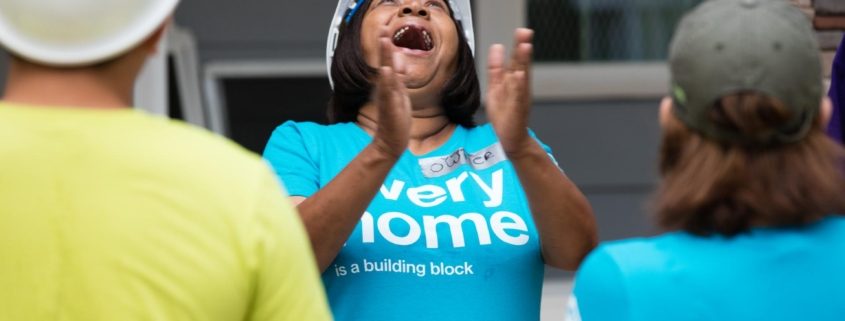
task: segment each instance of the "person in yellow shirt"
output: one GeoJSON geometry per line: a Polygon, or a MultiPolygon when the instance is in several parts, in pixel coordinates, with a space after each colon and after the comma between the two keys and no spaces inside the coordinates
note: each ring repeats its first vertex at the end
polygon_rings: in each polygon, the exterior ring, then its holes
{"type": "Polygon", "coordinates": [[[153,53],[178,0],[0,0],[0,42],[13,57],[5,93],[0,103],[0,321],[80,320],[190,320],[213,321],[254,320],[331,320],[309,241],[293,208],[278,194],[283,192],[276,177],[259,157],[205,131],[130,109],[134,81],[147,57],[153,53]]]}

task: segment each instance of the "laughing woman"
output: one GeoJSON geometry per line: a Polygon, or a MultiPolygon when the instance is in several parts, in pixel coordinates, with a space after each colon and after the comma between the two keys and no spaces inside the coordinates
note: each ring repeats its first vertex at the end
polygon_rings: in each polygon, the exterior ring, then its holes
{"type": "Polygon", "coordinates": [[[530,100],[531,30],[517,29],[513,56],[506,65],[503,45],[490,48],[487,114],[491,124],[476,127],[472,119],[481,102],[474,62],[469,1],[423,0],[362,0],[355,2],[341,0],[330,36],[328,55],[334,91],[329,112],[333,125],[287,122],[275,130],[263,155],[271,162],[297,204],[312,241],[336,320],[538,320],[544,265],[573,270],[597,242],[592,211],[584,196],[557,166],[548,147],[539,142],[527,128],[530,100]]]}

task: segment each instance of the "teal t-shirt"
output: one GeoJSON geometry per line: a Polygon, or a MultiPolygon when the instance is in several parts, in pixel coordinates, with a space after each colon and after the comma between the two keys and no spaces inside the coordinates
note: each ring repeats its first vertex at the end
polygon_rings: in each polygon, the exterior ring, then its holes
{"type": "Polygon", "coordinates": [[[845,319],[845,217],[830,217],[820,222],[800,228],[761,228],[732,238],[718,236],[700,237],[680,232],[670,233],[658,237],[609,243],[598,248],[585,261],[576,276],[574,293],[569,306],[568,321],[697,321],[716,320],[723,321],[744,320],[789,321],[801,320],[826,321],[840,321],[845,319]]]}
{"type": "MultiPolygon", "coordinates": [[[[359,320],[462,320],[538,320],[544,268],[538,236],[525,195],[514,169],[506,158],[491,125],[472,128],[458,127],[444,145],[425,155],[416,156],[407,152],[399,159],[336,259],[322,275],[333,313],[338,321],[359,320]]],[[[309,123],[287,122],[275,130],[263,155],[273,166],[291,195],[309,197],[327,184],[371,142],[372,138],[353,122],[326,126],[309,123]]]]}

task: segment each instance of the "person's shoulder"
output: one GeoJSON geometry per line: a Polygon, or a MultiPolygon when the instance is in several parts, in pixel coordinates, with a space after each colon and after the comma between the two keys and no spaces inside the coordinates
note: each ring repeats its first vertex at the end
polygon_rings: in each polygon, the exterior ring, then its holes
{"type": "Polygon", "coordinates": [[[157,125],[150,127],[150,136],[159,138],[154,145],[167,152],[174,157],[180,156],[225,162],[234,162],[239,163],[260,161],[260,157],[233,141],[220,135],[199,127],[176,120],[151,118],[151,122],[157,125]]]}
{"type": "Polygon", "coordinates": [[[838,230],[845,230],[845,214],[837,214],[835,215],[831,215],[826,218],[821,222],[822,226],[827,229],[838,230]]]}
{"type": "MultiPolygon", "coordinates": [[[[491,134],[495,135],[495,130],[493,124],[488,122],[478,125],[474,127],[468,127],[458,126],[463,128],[471,133],[480,134],[482,133],[487,134],[491,134]]],[[[536,134],[533,129],[529,128],[527,130],[531,136],[536,138],[536,134]]]]}
{"type": "Polygon", "coordinates": [[[179,121],[153,116],[144,116],[146,119],[137,122],[135,133],[127,137],[128,142],[121,142],[136,147],[127,152],[123,152],[124,161],[134,167],[166,177],[176,185],[191,184],[204,187],[196,190],[197,194],[203,191],[216,193],[228,189],[239,189],[248,190],[268,172],[266,164],[259,155],[226,138],[199,127],[179,121]]]}
{"type": "Polygon", "coordinates": [[[274,129],[274,134],[290,135],[292,132],[302,136],[324,136],[342,134],[346,134],[360,129],[353,123],[319,124],[321,123],[310,122],[286,121],[274,129]]]}
{"type": "MultiPolygon", "coordinates": [[[[458,126],[459,129],[466,131],[467,135],[467,139],[471,141],[483,141],[493,143],[499,141],[494,126],[490,123],[486,123],[470,128],[468,127],[458,126]]],[[[544,148],[544,149],[548,149],[544,142],[538,138],[535,132],[531,128],[527,128],[529,135],[540,143],[544,148]]]]}
{"type": "Polygon", "coordinates": [[[458,125],[455,130],[457,134],[462,134],[467,142],[468,147],[482,148],[488,145],[497,143],[499,140],[491,123],[485,123],[474,127],[467,127],[458,125]]]}
{"type": "Polygon", "coordinates": [[[293,151],[299,153],[310,153],[312,157],[315,157],[323,151],[332,151],[349,145],[349,140],[363,139],[369,136],[355,123],[341,123],[325,125],[313,122],[305,122],[287,121],[275,128],[270,136],[264,151],[264,157],[270,159],[274,158],[274,151],[281,150],[293,151]]]}
{"type": "Polygon", "coordinates": [[[473,127],[457,126],[457,129],[465,131],[468,135],[477,137],[481,136],[485,137],[489,137],[491,136],[495,138],[495,129],[491,123],[485,123],[473,127]]]}
{"type": "Polygon", "coordinates": [[[618,240],[613,241],[603,242],[599,247],[611,253],[616,253],[621,254],[632,251],[637,252],[649,252],[655,250],[656,244],[666,239],[668,235],[658,235],[660,236],[648,237],[642,237],[618,240]]]}
{"type": "Polygon", "coordinates": [[[831,215],[816,223],[809,226],[809,229],[813,231],[818,234],[829,235],[830,237],[838,239],[840,244],[845,244],[845,215],[839,214],[831,215]]]}
{"type": "Polygon", "coordinates": [[[673,251],[682,245],[684,236],[680,233],[668,233],[652,237],[642,238],[634,238],[603,243],[595,250],[605,254],[611,258],[621,270],[630,272],[639,271],[658,270],[663,268],[672,258],[673,251]]]}

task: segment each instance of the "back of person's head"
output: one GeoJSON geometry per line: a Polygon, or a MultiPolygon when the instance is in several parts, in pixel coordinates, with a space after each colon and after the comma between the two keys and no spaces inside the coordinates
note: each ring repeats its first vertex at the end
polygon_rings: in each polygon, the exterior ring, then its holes
{"type": "Polygon", "coordinates": [[[823,128],[829,116],[830,104],[823,96],[822,71],[818,45],[808,18],[786,0],[710,0],[700,5],[682,20],[671,46],[672,98],[664,100],[661,116],[663,131],[660,165],[663,180],[655,201],[658,222],[664,229],[685,231],[704,235],[711,234],[734,235],[759,226],[798,226],[814,222],[832,213],[845,211],[845,185],[842,148],[824,134],[823,128]]]}
{"type": "Polygon", "coordinates": [[[75,68],[93,66],[116,59],[135,48],[156,32],[173,12],[179,0],[2,0],[0,4],[0,42],[15,58],[40,65],[58,68],[75,68]]]}

